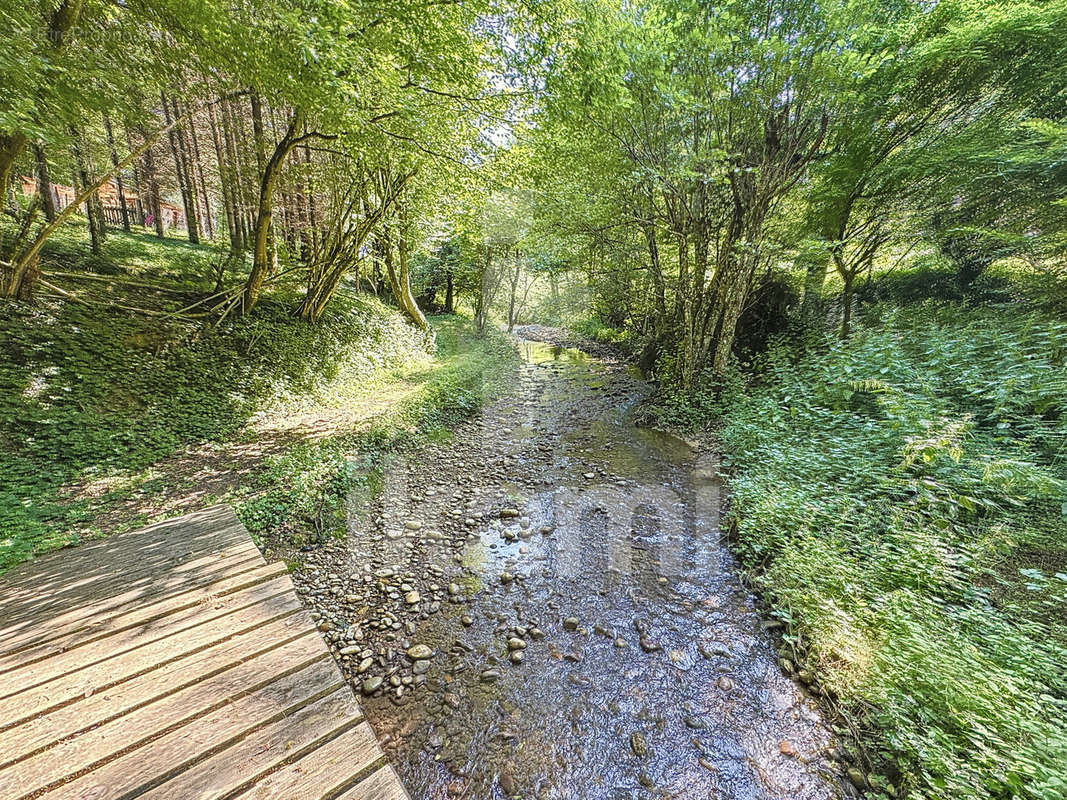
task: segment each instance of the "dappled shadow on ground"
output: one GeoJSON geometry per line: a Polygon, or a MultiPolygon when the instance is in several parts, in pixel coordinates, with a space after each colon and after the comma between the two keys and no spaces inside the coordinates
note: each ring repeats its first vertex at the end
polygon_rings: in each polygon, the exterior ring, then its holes
{"type": "Polygon", "coordinates": [[[199,443],[154,463],[146,470],[135,475],[116,476],[66,487],[63,496],[70,502],[87,501],[94,506],[92,526],[104,531],[126,530],[151,520],[187,513],[224,500],[234,492],[247,487],[272,459],[284,455],[300,444],[334,439],[345,440],[369,428],[417,391],[420,380],[399,379],[372,391],[362,398],[352,397],[343,405],[318,407],[295,413],[270,413],[256,418],[232,441],[199,443]]]}

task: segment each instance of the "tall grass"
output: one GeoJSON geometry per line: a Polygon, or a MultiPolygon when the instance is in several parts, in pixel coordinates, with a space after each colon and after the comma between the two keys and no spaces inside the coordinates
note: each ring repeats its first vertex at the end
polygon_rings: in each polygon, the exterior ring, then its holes
{"type": "Polygon", "coordinates": [[[989,307],[925,302],[902,309],[879,305],[867,315],[870,323],[845,344],[832,338],[802,352],[783,344],[766,353],[755,379],[727,390],[721,438],[731,461],[733,538],[744,563],[789,626],[798,657],[813,668],[823,687],[848,710],[870,748],[875,767],[916,798],[1067,798],[1067,324],[1010,306],[989,307]]]}

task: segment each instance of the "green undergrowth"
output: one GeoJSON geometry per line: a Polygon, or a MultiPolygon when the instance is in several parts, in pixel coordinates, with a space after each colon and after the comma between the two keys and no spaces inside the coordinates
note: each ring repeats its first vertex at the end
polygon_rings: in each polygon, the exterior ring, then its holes
{"type": "Polygon", "coordinates": [[[88,257],[84,229],[70,224],[59,231],[41,258],[46,278],[79,299],[58,298],[44,285],[36,305],[7,304],[0,314],[0,554],[0,571],[33,555],[104,533],[93,523],[96,511],[134,491],[142,495],[163,487],[151,464],[202,442],[227,442],[256,435],[247,426],[265,417],[343,404],[345,390],[357,396],[390,380],[399,370],[414,374],[434,366],[427,339],[405,323],[396,311],[368,295],[339,295],[321,324],[314,326],[292,319],[288,298],[267,299],[246,319],[229,319],[217,327],[173,317],[144,316],[121,308],[133,291],[139,307],[174,305],[173,295],[203,296],[212,287],[219,250],[144,234],[110,233],[101,256],[88,257]],[[163,298],[153,288],[137,294],[142,278],[172,292],[163,298]]]}
{"type": "Polygon", "coordinates": [[[1052,313],[1028,313],[1029,305],[917,301],[906,306],[870,306],[849,343],[828,336],[815,346],[778,345],[764,355],[752,376],[733,375],[720,392],[677,404],[679,422],[711,409],[721,414],[718,435],[726,455],[732,497],[729,517],[734,545],[747,571],[787,625],[789,658],[810,668],[861,736],[860,765],[876,773],[874,796],[890,796],[887,782],[914,798],[1067,798],[1067,449],[1067,325],[1052,313]]]}
{"type": "MultiPolygon", "coordinates": [[[[514,349],[500,338],[476,339],[469,322],[457,317],[434,318],[436,341],[407,324],[396,310],[369,295],[339,293],[318,326],[300,322],[289,313],[295,299],[282,289],[267,297],[250,316],[211,326],[195,320],[139,314],[128,309],[176,308],[211,293],[222,254],[217,247],[111,231],[100,256],[89,256],[84,225],[71,224],[59,230],[42,255],[46,281],[68,293],[63,295],[43,285],[36,305],[8,304],[0,313],[0,572],[36,554],[134,526],[190,506],[170,501],[202,494],[201,502],[232,501],[255,533],[303,539],[338,527],[339,499],[360,483],[369,482],[387,450],[441,433],[477,409],[514,363],[514,349]],[[210,465],[181,455],[201,443],[220,456],[210,465]],[[210,472],[222,494],[199,491],[197,471],[210,472]],[[288,421],[311,420],[314,435],[288,421]]],[[[241,277],[228,274],[227,286],[241,277]]]]}
{"type": "Polygon", "coordinates": [[[360,296],[341,299],[319,327],[293,320],[285,308],[264,305],[250,318],[229,322],[219,329],[155,320],[68,303],[46,303],[33,308],[9,306],[0,322],[0,337],[4,342],[0,364],[0,569],[38,553],[78,541],[91,514],[87,501],[70,501],[64,488],[95,482],[107,487],[107,477],[132,474],[194,442],[230,440],[255,415],[315,397],[343,378],[354,381],[420,358],[425,343],[394,312],[373,298],[360,296]]]}
{"type": "Polygon", "coordinates": [[[615,328],[596,318],[589,318],[578,321],[571,326],[572,330],[579,335],[595,342],[614,346],[627,353],[634,353],[639,347],[639,341],[632,331],[615,328]]]}
{"type": "Polygon", "coordinates": [[[298,546],[343,533],[354,502],[368,499],[380,488],[381,472],[389,459],[424,443],[450,436],[451,428],[472,416],[485,402],[500,392],[518,364],[516,351],[509,341],[495,333],[479,339],[468,319],[444,314],[430,319],[436,338],[436,352],[430,363],[399,369],[383,377],[374,393],[393,393],[382,411],[363,423],[319,439],[305,441],[268,460],[266,467],[233,497],[238,515],[258,539],[284,546],[298,546]]]}

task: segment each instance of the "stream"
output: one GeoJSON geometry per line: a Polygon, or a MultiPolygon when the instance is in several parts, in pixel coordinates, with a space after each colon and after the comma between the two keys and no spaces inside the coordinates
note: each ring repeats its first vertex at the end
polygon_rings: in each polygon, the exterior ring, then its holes
{"type": "Polygon", "coordinates": [[[556,345],[520,339],[523,364],[511,389],[447,441],[390,464],[373,499],[353,493],[348,538],[309,550],[293,577],[357,692],[383,747],[414,800],[445,798],[709,798],[802,800],[842,796],[842,787],[830,755],[833,739],[806,690],[783,674],[755,600],[743,586],[718,528],[721,488],[714,455],[697,453],[681,439],[632,425],[629,412],[650,388],[627,368],[556,345]]]}

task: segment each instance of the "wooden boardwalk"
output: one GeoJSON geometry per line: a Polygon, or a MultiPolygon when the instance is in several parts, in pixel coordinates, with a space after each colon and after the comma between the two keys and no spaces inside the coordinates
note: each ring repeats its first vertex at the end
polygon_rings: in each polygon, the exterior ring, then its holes
{"type": "Polygon", "coordinates": [[[400,800],[408,798],[308,613],[302,608],[283,564],[267,564],[231,510],[221,506],[29,562],[0,577],[0,799],[125,800],[129,798],[219,800],[400,800]]]}

